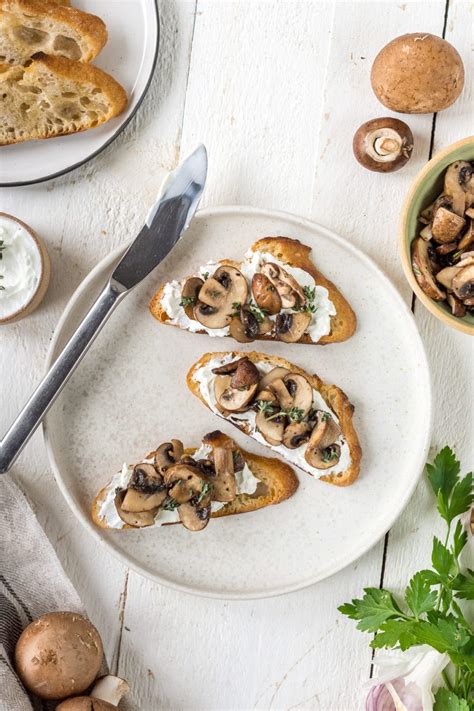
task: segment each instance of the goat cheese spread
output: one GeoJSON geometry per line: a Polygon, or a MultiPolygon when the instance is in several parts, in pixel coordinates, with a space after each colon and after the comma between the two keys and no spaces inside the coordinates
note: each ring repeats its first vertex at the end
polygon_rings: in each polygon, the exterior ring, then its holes
{"type": "MultiPolygon", "coordinates": [[[[295,449],[288,448],[283,445],[270,445],[256,428],[256,413],[253,408],[241,413],[235,412],[224,418],[238,425],[245,423],[250,428],[248,432],[255,440],[279,454],[285,459],[317,479],[328,474],[343,472],[348,469],[352,463],[349,446],[341,434],[336,441],[341,450],[339,461],[332,467],[322,470],[311,467],[305,459],[304,455],[306,448],[306,443],[295,449]]],[[[193,378],[199,383],[200,393],[215,414],[224,417],[217,407],[214,391],[214,381],[216,377],[212,370],[242,357],[229,354],[223,357],[212,359],[207,364],[196,371],[193,378]]],[[[313,408],[327,412],[339,425],[339,420],[318,391],[313,389],[313,408]]],[[[272,370],[274,366],[266,362],[256,364],[261,372],[266,373],[272,370]]]]}
{"type": "Polygon", "coordinates": [[[12,316],[29,304],[36,292],[40,281],[42,269],[41,255],[38,247],[34,240],[24,227],[14,220],[0,215],[0,320],[8,318],[12,316]]]}
{"type": "MultiPolygon", "coordinates": [[[[109,528],[122,529],[126,525],[119,515],[115,504],[116,490],[128,488],[134,468],[124,463],[121,471],[114,475],[100,504],[98,514],[99,518],[105,522],[109,528]]],[[[237,488],[237,494],[252,494],[256,491],[259,481],[252,473],[246,462],[244,469],[235,473],[237,488]]],[[[165,524],[180,522],[178,509],[171,511],[161,509],[156,516],[153,526],[161,526],[165,524]]],[[[213,450],[209,445],[202,445],[193,456],[196,460],[206,459],[213,450]]],[[[211,501],[211,513],[217,512],[225,506],[225,502],[211,501]]],[[[153,459],[144,459],[142,463],[153,463],[153,459]]]]}
{"type": "MultiPolygon", "coordinates": [[[[314,301],[315,311],[312,315],[311,321],[306,331],[314,343],[318,342],[320,338],[330,333],[331,327],[330,322],[331,316],[336,315],[336,309],[333,303],[329,298],[329,292],[325,287],[317,285],[312,275],[302,269],[291,266],[279,260],[269,253],[249,250],[245,256],[245,261],[240,265],[239,269],[250,285],[255,273],[259,272],[264,263],[272,262],[282,268],[295,279],[302,288],[307,287],[316,289],[314,301]]],[[[185,280],[181,281],[174,280],[165,284],[161,301],[161,305],[170,319],[169,323],[192,332],[206,331],[210,337],[223,337],[229,335],[229,327],[212,329],[205,326],[198,321],[188,318],[181,304],[181,293],[185,280]]],[[[204,280],[215,272],[223,264],[216,262],[210,262],[200,268],[197,275],[204,280]]],[[[292,310],[283,308],[280,313],[292,312],[292,310]]],[[[276,316],[269,316],[270,320],[275,321],[276,316]]]]}

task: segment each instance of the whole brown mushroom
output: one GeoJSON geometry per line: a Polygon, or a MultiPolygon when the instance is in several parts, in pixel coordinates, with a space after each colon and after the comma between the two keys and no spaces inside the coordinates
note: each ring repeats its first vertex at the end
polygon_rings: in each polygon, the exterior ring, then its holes
{"type": "Polygon", "coordinates": [[[95,627],[81,615],[71,612],[54,612],[43,615],[27,626],[20,636],[15,649],[15,666],[20,679],[28,690],[42,699],[59,700],[85,691],[97,677],[103,660],[103,645],[99,634],[95,627]]]}
{"type": "Polygon", "coordinates": [[[111,675],[107,675],[98,680],[91,691],[89,696],[78,696],[65,700],[56,707],[56,711],[116,711],[121,699],[129,690],[129,685],[124,679],[111,675]]]}
{"type": "Polygon", "coordinates": [[[431,113],[446,109],[455,102],[461,93],[464,85],[464,69],[462,59],[454,47],[445,40],[432,34],[419,32],[398,37],[386,45],[375,58],[371,72],[371,82],[374,92],[381,103],[391,110],[403,113],[431,113]]]}
{"type": "Polygon", "coordinates": [[[398,170],[406,164],[410,158],[412,153],[414,142],[412,133],[407,124],[395,118],[389,117],[385,117],[370,120],[361,125],[354,135],[353,142],[353,152],[358,162],[367,169],[378,172],[390,172],[398,170]]]}

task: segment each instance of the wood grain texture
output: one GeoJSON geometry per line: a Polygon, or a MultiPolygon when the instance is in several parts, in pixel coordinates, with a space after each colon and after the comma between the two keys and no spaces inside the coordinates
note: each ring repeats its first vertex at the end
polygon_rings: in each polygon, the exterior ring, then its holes
{"type": "MultiPolygon", "coordinates": [[[[164,0],[160,3],[162,36],[159,65],[145,104],[122,136],[99,157],[68,176],[44,185],[0,192],[0,209],[24,219],[44,238],[52,258],[53,280],[43,306],[25,321],[2,328],[0,336],[0,428],[8,425],[42,373],[47,344],[64,304],[91,267],[112,248],[129,239],[139,225],[166,172],[201,140],[209,147],[210,169],[204,204],[243,204],[287,210],[315,219],[360,246],[389,274],[409,304],[412,294],[403,276],[397,252],[398,211],[412,179],[429,156],[432,116],[403,116],[415,135],[415,151],[409,164],[399,172],[382,176],[365,171],[352,159],[352,135],[363,121],[388,114],[370,91],[370,64],[383,44],[397,35],[412,31],[443,32],[445,0],[421,2],[302,2],[190,0],[164,0]]],[[[362,686],[369,676],[371,656],[367,638],[337,612],[337,605],[359,594],[363,586],[380,584],[384,542],[341,573],[307,590],[271,600],[239,603],[196,598],[162,588],[126,570],[90,539],[73,517],[51,477],[40,435],[36,435],[13,471],[33,499],[41,522],[95,623],[100,627],[112,668],[131,681],[130,708],[152,711],[305,709],[323,711],[351,711],[362,708],[362,686]]],[[[416,307],[416,318],[431,360],[435,398],[434,448],[447,442],[455,445],[467,468],[473,453],[473,434],[466,416],[472,404],[473,342],[436,322],[423,308],[416,307]]],[[[438,525],[431,496],[423,481],[402,517],[390,534],[385,565],[385,583],[396,588],[404,585],[409,574],[428,561],[431,535],[438,525]]],[[[433,141],[436,150],[472,132],[472,71],[468,72],[464,94],[452,108],[437,117],[433,141]]],[[[472,2],[450,1],[445,36],[458,48],[468,67],[471,55],[472,2]]]]}

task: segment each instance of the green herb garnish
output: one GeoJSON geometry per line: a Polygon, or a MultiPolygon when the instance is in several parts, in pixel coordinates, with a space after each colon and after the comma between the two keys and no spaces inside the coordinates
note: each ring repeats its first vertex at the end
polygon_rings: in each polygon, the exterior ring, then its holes
{"type": "Polygon", "coordinates": [[[306,300],[304,304],[296,304],[291,310],[298,311],[302,311],[307,312],[312,314],[316,312],[317,308],[314,302],[316,295],[315,287],[304,286],[303,290],[306,300]]]}
{"type": "Polygon", "coordinates": [[[323,450],[322,461],[325,463],[327,463],[337,459],[338,457],[338,448],[333,445],[330,445],[330,446],[323,450]]]}
{"type": "Polygon", "coordinates": [[[248,307],[251,312],[255,317],[258,322],[261,323],[263,322],[266,316],[266,312],[265,311],[258,307],[258,305],[251,300],[248,305],[248,307]]]}
{"type": "Polygon", "coordinates": [[[204,272],[202,275],[203,279],[206,280],[209,278],[209,272],[204,272]]]}
{"type": "Polygon", "coordinates": [[[432,568],[419,571],[411,579],[405,591],[403,600],[398,600],[388,589],[366,588],[363,597],[339,607],[339,611],[357,622],[358,630],[376,634],[370,645],[374,648],[398,648],[404,651],[416,645],[427,645],[449,656],[451,664],[441,673],[445,684],[436,694],[435,711],[467,710],[474,708],[474,630],[464,614],[459,601],[474,600],[474,571],[463,567],[459,558],[468,541],[468,533],[459,517],[470,509],[474,502],[473,479],[472,472],[460,477],[460,463],[447,445],[435,457],[433,464],[426,464],[428,478],[437,500],[438,512],[447,525],[444,541],[435,536],[432,545],[432,568]]]}
{"type": "Polygon", "coordinates": [[[170,511],[174,511],[179,505],[179,503],[173,499],[169,497],[162,506],[163,510],[170,511]]]}
{"type": "Polygon", "coordinates": [[[211,490],[211,483],[207,482],[204,482],[202,489],[196,501],[197,504],[201,503],[204,498],[208,495],[211,490]]]}
{"type": "Polygon", "coordinates": [[[182,308],[192,305],[194,305],[196,300],[193,296],[188,297],[185,296],[181,298],[180,305],[182,308]]]}

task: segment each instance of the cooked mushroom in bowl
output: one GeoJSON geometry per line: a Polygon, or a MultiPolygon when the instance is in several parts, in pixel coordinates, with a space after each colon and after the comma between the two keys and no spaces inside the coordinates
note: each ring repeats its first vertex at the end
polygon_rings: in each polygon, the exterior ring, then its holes
{"type": "Polygon", "coordinates": [[[427,308],[444,322],[467,333],[474,334],[474,138],[459,142],[434,158],[420,174],[408,196],[403,215],[401,229],[401,242],[403,266],[414,291],[427,308]]]}

